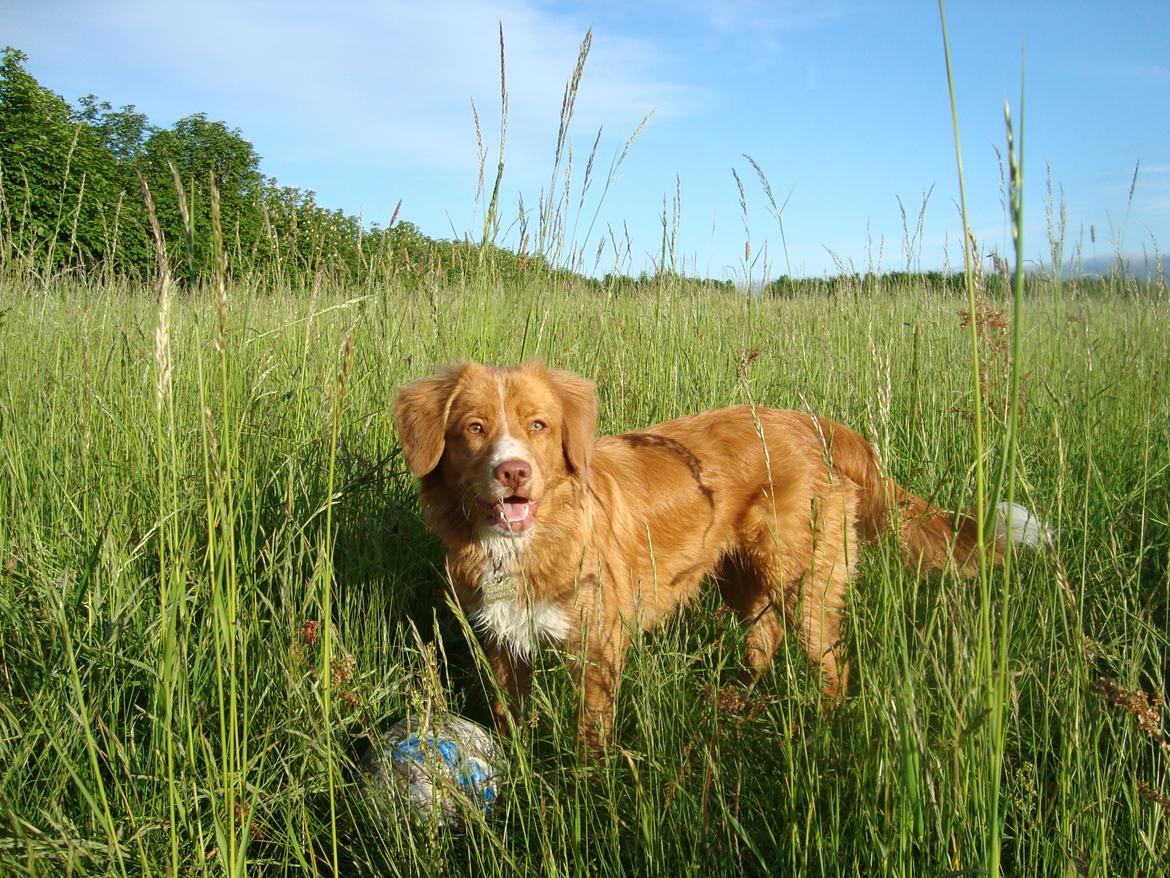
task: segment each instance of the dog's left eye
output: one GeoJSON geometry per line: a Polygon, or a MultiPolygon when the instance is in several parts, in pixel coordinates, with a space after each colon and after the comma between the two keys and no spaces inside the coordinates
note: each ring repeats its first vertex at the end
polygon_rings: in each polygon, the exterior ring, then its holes
{"type": "Polygon", "coordinates": [[[547,425],[543,421],[539,420],[535,420],[531,423],[530,430],[533,432],[539,432],[545,430],[547,425]]]}

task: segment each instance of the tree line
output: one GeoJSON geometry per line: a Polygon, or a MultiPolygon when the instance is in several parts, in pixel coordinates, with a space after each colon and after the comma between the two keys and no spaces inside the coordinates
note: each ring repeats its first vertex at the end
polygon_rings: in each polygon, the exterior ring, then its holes
{"type": "Polygon", "coordinates": [[[238,129],[199,113],[185,116],[168,128],[155,126],[131,104],[118,109],[90,94],[73,105],[41,84],[27,71],[27,55],[9,46],[0,65],[0,270],[42,280],[67,274],[127,278],[147,278],[157,266],[147,190],[166,245],[171,272],[176,278],[195,283],[212,275],[221,245],[233,275],[297,286],[309,285],[323,276],[344,282],[452,280],[489,261],[493,272],[508,277],[548,268],[540,258],[460,241],[433,240],[395,215],[386,227],[365,226],[358,217],[319,206],[312,191],[282,185],[261,171],[260,157],[238,129]],[[213,190],[217,198],[222,244],[212,234],[213,190]]]}
{"type": "MultiPolygon", "coordinates": [[[[0,275],[42,284],[62,276],[146,280],[156,271],[156,245],[150,215],[152,204],[174,278],[193,286],[214,275],[221,252],[233,277],[267,286],[307,287],[324,280],[348,284],[459,283],[473,276],[495,283],[529,286],[534,282],[567,282],[619,294],[650,294],[668,284],[732,292],[744,289],[732,281],[685,277],[660,268],[652,273],[586,276],[545,259],[540,253],[515,252],[485,241],[432,239],[395,213],[386,227],[364,225],[360,218],[318,204],[313,191],[281,185],[261,170],[261,158],[239,129],[196,112],[166,128],[155,126],[132,105],[115,108],[91,94],[73,104],[40,84],[26,69],[27,55],[9,46],[0,61],[0,275]],[[213,211],[218,206],[220,239],[213,234],[213,211]]],[[[815,278],[778,277],[751,288],[752,293],[775,297],[869,294],[882,288],[912,286],[946,295],[962,290],[962,275],[927,272],[907,274],[852,274],[815,278]]],[[[994,273],[979,282],[980,289],[996,295],[1003,280],[994,273]]]]}

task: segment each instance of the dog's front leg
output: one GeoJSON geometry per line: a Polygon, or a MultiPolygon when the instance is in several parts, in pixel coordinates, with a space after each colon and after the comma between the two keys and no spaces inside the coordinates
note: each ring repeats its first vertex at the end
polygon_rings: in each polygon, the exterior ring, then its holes
{"type": "Polygon", "coordinates": [[[525,659],[515,656],[507,650],[490,641],[483,646],[496,679],[496,687],[492,697],[492,708],[498,731],[503,735],[510,735],[513,725],[520,721],[522,704],[530,689],[532,670],[531,664],[525,659]]]}
{"type": "Polygon", "coordinates": [[[610,737],[614,718],[616,701],[627,642],[627,638],[620,623],[615,623],[610,631],[593,631],[594,637],[586,642],[577,661],[581,696],[578,730],[579,738],[588,750],[596,752],[604,748],[610,737]]]}

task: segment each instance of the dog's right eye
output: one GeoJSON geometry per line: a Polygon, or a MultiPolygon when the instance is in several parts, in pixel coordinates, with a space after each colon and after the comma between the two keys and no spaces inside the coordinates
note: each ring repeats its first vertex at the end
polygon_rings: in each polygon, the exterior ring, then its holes
{"type": "Polygon", "coordinates": [[[467,425],[466,429],[468,433],[481,434],[484,432],[484,426],[481,422],[475,421],[467,425]]]}

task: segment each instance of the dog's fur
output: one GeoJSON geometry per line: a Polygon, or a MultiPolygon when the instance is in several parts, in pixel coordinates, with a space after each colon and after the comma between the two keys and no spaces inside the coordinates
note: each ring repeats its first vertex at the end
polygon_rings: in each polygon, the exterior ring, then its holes
{"type": "MultiPolygon", "coordinates": [[[[740,406],[693,415],[617,436],[595,437],[596,400],[592,381],[537,364],[498,369],[467,362],[401,388],[395,403],[404,457],[419,482],[426,521],[446,544],[448,573],[458,599],[482,634],[483,647],[510,702],[493,707],[502,730],[528,687],[533,653],[548,643],[575,657],[582,680],[580,732],[595,747],[608,737],[624,654],[632,630],[653,626],[695,595],[707,576],[747,628],[747,661],[757,674],[767,668],[784,634],[783,622],[793,628],[806,655],[821,668],[826,696],[845,692],[848,670],[841,656],[840,631],[843,605],[860,546],[877,538],[892,518],[898,525],[903,561],[916,571],[938,571],[951,566],[968,577],[978,569],[975,521],[938,509],[883,476],[874,448],[850,428],[806,413],[740,406]]],[[[1014,542],[1035,542],[1034,519],[1031,531],[1015,527],[1014,542]]],[[[1003,556],[1003,535],[989,548],[993,561],[1003,556]]]]}

